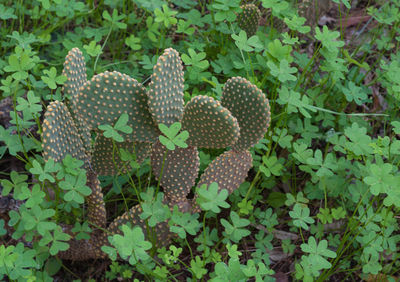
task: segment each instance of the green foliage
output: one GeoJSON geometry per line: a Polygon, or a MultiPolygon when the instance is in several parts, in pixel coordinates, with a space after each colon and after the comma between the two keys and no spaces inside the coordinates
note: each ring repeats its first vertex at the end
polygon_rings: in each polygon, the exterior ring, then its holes
{"type": "Polygon", "coordinates": [[[162,281],[186,280],[229,281],[270,281],[274,280],[315,281],[345,280],[360,281],[395,281],[399,272],[399,223],[396,217],[400,210],[400,124],[399,1],[295,0],[229,1],[164,1],[160,0],[110,1],[40,0],[32,1],[10,1],[0,4],[0,91],[0,214],[0,279],[7,281],[97,280],[162,281]],[[360,12],[360,20],[355,26],[351,21],[354,12],[360,12]],[[83,261],[65,264],[64,259],[83,261]],[[336,21],[328,22],[333,14],[336,21]]]}
{"type": "Polygon", "coordinates": [[[199,195],[196,201],[204,211],[210,210],[215,213],[219,213],[221,211],[220,207],[224,208],[228,208],[230,205],[225,201],[228,196],[228,192],[226,189],[218,190],[218,183],[214,182],[208,186],[204,184],[196,190],[199,195]]]}
{"type": "Polygon", "coordinates": [[[42,72],[46,75],[45,76],[41,76],[42,81],[47,84],[50,89],[55,89],[57,88],[57,84],[60,85],[61,85],[68,79],[63,75],[57,76],[57,71],[55,67],[51,67],[50,70],[45,70],[42,72]]]}
{"type": "Polygon", "coordinates": [[[248,229],[244,228],[250,224],[250,221],[246,219],[240,218],[236,212],[232,211],[231,211],[230,215],[231,221],[231,223],[224,219],[221,219],[221,223],[224,227],[225,229],[224,234],[225,238],[232,241],[236,243],[240,241],[243,238],[247,236],[251,233],[248,229]]]}
{"type": "Polygon", "coordinates": [[[136,227],[132,228],[126,225],[122,225],[121,228],[123,235],[117,234],[109,237],[108,239],[113,247],[103,246],[102,250],[107,253],[112,260],[116,259],[117,252],[121,258],[128,261],[131,265],[136,265],[140,261],[146,261],[150,258],[147,252],[151,247],[151,243],[145,240],[143,232],[140,227],[136,227]]]}
{"type": "Polygon", "coordinates": [[[168,7],[168,6],[164,4],[161,11],[158,7],[154,10],[155,18],[155,22],[162,22],[167,29],[168,27],[169,29],[170,25],[174,25],[177,23],[177,19],[174,16],[179,12],[175,11],[171,11],[168,7]]]}

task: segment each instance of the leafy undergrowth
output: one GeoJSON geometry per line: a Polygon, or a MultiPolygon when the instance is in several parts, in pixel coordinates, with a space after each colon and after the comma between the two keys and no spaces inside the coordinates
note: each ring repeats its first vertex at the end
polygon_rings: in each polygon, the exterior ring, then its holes
{"type": "MultiPolygon", "coordinates": [[[[397,281],[400,275],[399,222],[400,200],[400,58],[399,45],[400,1],[333,0],[317,1],[283,1],[271,0],[253,1],[258,13],[246,14],[240,0],[184,1],[100,1],[50,0],[14,1],[2,0],[0,4],[0,73],[1,77],[0,128],[0,158],[2,194],[0,201],[0,278],[20,281],[82,280],[125,280],[284,281],[290,279],[302,281],[346,280],[397,281]],[[109,245],[102,248],[109,258],[79,262],[62,260],[56,256],[69,248],[72,233],[77,240],[88,240],[96,227],[86,217],[85,198],[92,192],[86,185],[86,174],[80,162],[68,156],[59,164],[42,159],[42,123],[45,109],[50,102],[56,100],[67,102],[71,97],[61,89],[67,78],[62,73],[64,58],[74,46],[82,50],[87,66],[88,78],[107,70],[125,73],[147,86],[155,64],[164,49],[172,47],[180,53],[185,69],[184,99],[187,103],[193,96],[206,95],[220,100],[224,83],[231,77],[241,76],[248,79],[266,94],[271,107],[271,122],[266,134],[251,150],[253,165],[245,181],[230,195],[215,183],[192,190],[190,197],[196,196],[202,212],[192,213],[168,209],[163,203],[163,193],[152,173],[149,157],[139,166],[126,151],[123,160],[131,163],[131,171],[113,176],[99,176],[110,221],[140,201],[143,211],[139,218],[146,221],[146,231],[135,225],[122,225],[120,232],[109,237],[109,245]],[[154,226],[167,220],[170,233],[174,234],[171,244],[165,246],[151,236],[154,226]],[[64,223],[74,226],[71,234],[62,228],[64,223]]],[[[179,129],[160,126],[164,136],[159,139],[169,150],[185,146],[186,133],[177,134],[179,129]]],[[[122,116],[118,126],[103,125],[104,134],[118,142],[124,139],[119,133],[131,130],[122,116]]],[[[200,173],[224,150],[200,149],[200,173]]]]}

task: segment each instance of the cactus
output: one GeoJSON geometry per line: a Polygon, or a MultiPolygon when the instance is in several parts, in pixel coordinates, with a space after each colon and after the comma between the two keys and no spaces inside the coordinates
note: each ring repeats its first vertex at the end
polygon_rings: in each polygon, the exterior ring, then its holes
{"type": "Polygon", "coordinates": [[[93,151],[94,151],[92,158],[92,167],[98,174],[103,175],[114,175],[119,172],[126,173],[132,169],[129,164],[129,162],[123,162],[120,157],[120,149],[124,149],[130,152],[135,152],[136,157],[136,161],[139,165],[150,153],[151,147],[151,143],[143,142],[136,142],[127,140],[121,143],[114,142],[116,149],[113,153],[113,149],[114,149],[112,140],[103,136],[104,135],[99,134],[96,138],[93,151]],[[121,164],[118,168],[114,165],[118,165],[121,164]]]}
{"type": "Polygon", "coordinates": [[[43,126],[43,135],[42,146],[44,159],[47,161],[50,157],[57,161],[62,161],[68,153],[73,157],[83,161],[88,165],[88,157],[86,153],[80,136],[70,113],[67,108],[62,102],[54,101],[47,108],[44,119],[43,126]]]}
{"type": "Polygon", "coordinates": [[[194,146],[208,148],[224,148],[233,144],[234,144],[239,137],[239,126],[236,119],[225,107],[221,106],[221,103],[208,96],[196,96],[186,105],[183,119],[182,120],[182,127],[189,132],[188,144],[194,146]]]}
{"type": "Polygon", "coordinates": [[[256,34],[261,16],[261,13],[257,6],[253,4],[246,4],[239,7],[243,10],[242,11],[238,16],[238,24],[241,29],[245,31],[246,31],[247,36],[250,37],[256,34]]]}
{"type": "Polygon", "coordinates": [[[86,83],[87,79],[86,68],[86,64],[84,60],[82,52],[77,48],[73,48],[67,55],[64,64],[63,75],[67,76],[67,80],[63,86],[63,92],[71,97],[76,96],[79,92],[81,87],[86,83]]]}
{"type": "MultiPolygon", "coordinates": [[[[197,188],[204,184],[209,185],[214,182],[217,182],[219,185],[218,190],[227,189],[230,194],[244,181],[246,177],[248,172],[252,165],[252,159],[251,155],[249,151],[244,151],[238,152],[230,150],[224,153],[211,162],[202,175],[198,183],[197,188]]],[[[192,202],[193,212],[200,212],[200,207],[196,204],[197,194],[192,202]]]]}
{"type": "MultiPolygon", "coordinates": [[[[84,81],[86,77],[81,70],[84,64],[75,57],[80,53],[75,49],[67,55],[66,72],[69,79],[65,89],[71,96],[71,114],[62,102],[55,101],[50,104],[43,123],[43,154],[46,160],[51,157],[60,162],[67,153],[77,158],[85,160],[88,170],[88,185],[92,190],[92,194],[87,197],[89,221],[97,227],[106,228],[107,233],[102,230],[94,230],[90,240],[82,242],[74,240],[70,241],[70,249],[60,253],[58,257],[76,260],[106,257],[99,247],[108,244],[107,235],[121,232],[118,227],[127,222],[146,227],[145,222],[138,217],[142,211],[140,205],[135,206],[117,218],[106,227],[106,213],[103,197],[96,173],[103,174],[114,174],[123,167],[115,168],[114,163],[121,163],[118,152],[113,151],[113,144],[132,152],[134,148],[139,162],[147,155],[151,144],[151,164],[154,173],[165,193],[165,201],[172,210],[176,204],[181,211],[200,211],[195,201],[189,201],[187,197],[198,175],[199,166],[198,147],[215,148],[232,147],[213,161],[201,177],[198,185],[217,182],[220,188],[232,192],[243,182],[252,164],[252,159],[248,148],[255,144],[265,133],[269,124],[269,108],[268,101],[260,90],[245,79],[239,77],[228,80],[224,88],[221,102],[205,96],[196,96],[183,107],[183,68],[178,52],[171,48],[165,50],[155,66],[148,91],[132,77],[116,72],[107,72],[96,75],[89,81],[84,81]],[[182,129],[189,132],[188,147],[167,151],[157,139],[159,132],[155,124],[162,123],[169,125],[177,121],[182,123],[182,129]],[[113,125],[122,113],[127,113],[129,117],[128,123],[133,129],[133,133],[124,135],[125,141],[118,144],[104,137],[97,129],[98,125],[107,123],[113,125]],[[85,146],[80,135],[90,133],[90,129],[96,131],[97,137],[93,145],[90,137],[88,141],[89,146],[85,146]],[[78,132],[77,125],[86,127],[78,132]],[[80,70],[73,70],[72,66],[79,66],[80,70]],[[74,60],[80,62],[72,64],[74,60]],[[80,78],[75,79],[77,73],[80,78]]],[[[169,232],[167,221],[156,225],[155,230],[159,241],[166,245],[172,236],[169,232]]],[[[65,226],[64,231],[73,235],[70,226],[65,226]]]]}
{"type": "Polygon", "coordinates": [[[77,110],[76,114],[88,124],[91,129],[95,129],[100,125],[107,123],[113,126],[122,113],[127,113],[129,117],[128,125],[132,127],[133,131],[132,135],[123,135],[126,139],[134,141],[151,142],[155,140],[159,134],[148,110],[146,90],[143,86],[134,79],[127,75],[115,72],[107,72],[96,75],[82,86],[78,95],[74,96],[74,100],[77,110]]]}
{"type": "Polygon", "coordinates": [[[71,103],[67,104],[71,109],[70,113],[74,121],[81,139],[87,155],[91,155],[91,138],[90,131],[85,121],[75,114],[77,111],[74,97],[78,95],[80,88],[87,82],[86,65],[82,52],[77,48],[73,48],[67,55],[64,64],[63,75],[67,76],[67,80],[64,84],[62,90],[63,94],[71,98],[71,103]]]}
{"type": "Polygon", "coordinates": [[[169,151],[158,141],[153,146],[151,161],[153,171],[157,179],[160,179],[161,186],[165,189],[165,193],[169,200],[174,203],[178,203],[187,196],[193,186],[198,175],[199,167],[199,158],[197,148],[190,146],[187,148],[177,148],[173,151],[169,151]]]}
{"type": "Polygon", "coordinates": [[[183,69],[181,60],[177,51],[169,47],[158,60],[157,64],[154,66],[148,93],[149,97],[149,107],[154,119],[157,124],[162,123],[169,126],[175,122],[181,120],[183,113],[183,86],[184,88],[183,79],[183,69]]]}
{"type": "Polygon", "coordinates": [[[234,145],[233,148],[236,150],[245,150],[257,143],[263,136],[269,126],[270,118],[270,109],[268,101],[262,91],[245,79],[240,77],[234,77],[227,81],[224,86],[221,100],[221,104],[225,107],[237,118],[240,129],[240,137],[234,145]]]}

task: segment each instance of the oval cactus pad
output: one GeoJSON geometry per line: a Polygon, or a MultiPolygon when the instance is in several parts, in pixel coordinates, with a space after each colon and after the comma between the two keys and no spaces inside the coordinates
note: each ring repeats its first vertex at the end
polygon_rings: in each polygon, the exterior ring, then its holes
{"type": "Polygon", "coordinates": [[[182,62],[177,51],[171,48],[169,48],[164,50],[164,52],[158,59],[157,63],[154,67],[149,86],[149,107],[154,119],[157,124],[162,123],[168,126],[181,120],[183,113],[183,108],[184,102],[183,98],[184,76],[182,62]]]}
{"type": "Polygon", "coordinates": [[[159,179],[162,172],[160,183],[164,190],[165,194],[170,201],[175,203],[186,200],[186,197],[190,190],[194,185],[197,177],[200,163],[197,148],[190,146],[186,148],[181,148],[177,147],[172,151],[168,150],[158,141],[153,145],[151,157],[151,164],[156,178],[159,179]],[[163,159],[165,154],[165,160],[163,159]]]}
{"type": "Polygon", "coordinates": [[[127,125],[133,128],[133,133],[128,135],[123,136],[129,140],[147,142],[154,141],[159,135],[148,108],[147,101],[148,97],[145,88],[134,79],[125,74],[115,72],[106,72],[96,75],[81,88],[75,102],[77,106],[77,113],[81,118],[85,120],[92,129],[96,129],[99,125],[108,124],[113,126],[120,116],[125,112],[130,116],[127,125]]]}
{"type": "Polygon", "coordinates": [[[57,162],[62,161],[68,153],[75,158],[83,161],[87,164],[88,159],[81,139],[70,113],[65,105],[61,102],[56,100],[50,103],[44,116],[44,120],[42,125],[43,131],[42,135],[43,143],[42,141],[43,156],[46,161],[51,157],[57,162]]]}
{"type": "Polygon", "coordinates": [[[261,13],[257,6],[253,4],[246,4],[239,7],[243,10],[242,11],[238,17],[238,24],[241,29],[245,31],[246,31],[247,37],[251,37],[252,36],[257,32],[258,27],[260,18],[261,18],[261,13]]]}
{"type": "Polygon", "coordinates": [[[65,59],[63,72],[61,73],[67,77],[67,81],[63,84],[63,90],[64,94],[66,94],[71,98],[79,93],[79,89],[86,83],[87,79],[86,68],[86,64],[82,52],[77,48],[72,48],[68,53],[65,59]]]}
{"type": "Polygon", "coordinates": [[[225,107],[236,117],[240,127],[240,137],[232,149],[239,150],[245,150],[258,142],[263,137],[266,132],[270,122],[270,109],[268,100],[259,88],[258,88],[247,80],[241,77],[235,77],[228,80],[225,84],[222,95],[221,102],[224,107],[225,107]]]}
{"type": "Polygon", "coordinates": [[[209,148],[224,148],[233,144],[239,139],[239,126],[236,119],[229,110],[222,106],[220,102],[211,97],[199,95],[195,97],[185,106],[184,115],[182,121],[182,129],[189,131],[189,137],[187,141],[187,144],[198,147],[209,148]]]}
{"type": "MultiPolygon", "coordinates": [[[[204,184],[209,185],[214,182],[218,183],[218,190],[227,189],[230,194],[231,193],[238,188],[240,184],[244,182],[249,170],[252,166],[252,157],[250,151],[244,151],[238,152],[230,150],[225,152],[210,163],[200,178],[200,179],[196,187],[200,187],[204,184]]],[[[200,208],[196,202],[197,193],[193,200],[193,212],[199,212],[200,208]]]]}

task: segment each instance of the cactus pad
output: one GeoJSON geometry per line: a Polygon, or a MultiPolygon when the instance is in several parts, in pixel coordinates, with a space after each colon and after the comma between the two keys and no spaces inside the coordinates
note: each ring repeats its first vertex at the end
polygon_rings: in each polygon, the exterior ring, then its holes
{"type": "Polygon", "coordinates": [[[63,72],[62,74],[66,76],[67,80],[63,86],[63,92],[71,97],[75,96],[79,93],[79,89],[85,84],[87,80],[86,67],[85,61],[82,52],[78,48],[74,48],[70,51],[69,51],[65,59],[63,72]]]}
{"type": "Polygon", "coordinates": [[[128,140],[146,142],[154,141],[158,136],[158,132],[150,114],[147,103],[148,98],[144,87],[134,79],[127,75],[115,72],[105,72],[95,76],[81,87],[80,91],[74,102],[77,106],[77,113],[81,118],[85,120],[92,129],[96,129],[99,125],[106,124],[114,125],[123,112],[129,114],[129,119],[127,124],[133,128],[133,133],[130,135],[124,135],[128,140]]]}
{"type": "Polygon", "coordinates": [[[135,142],[134,145],[134,149],[136,156],[136,162],[139,164],[141,164],[146,158],[150,156],[151,151],[152,147],[152,144],[147,142],[135,142]]]}
{"type": "Polygon", "coordinates": [[[120,157],[120,152],[118,151],[122,148],[128,151],[133,151],[133,141],[115,142],[116,148],[114,152],[114,162],[113,159],[113,144],[111,139],[105,137],[101,134],[98,134],[95,141],[94,150],[92,158],[92,166],[94,170],[100,175],[113,175],[118,174],[118,172],[124,173],[128,172],[123,167],[130,169],[128,162],[123,162],[120,157]]]}
{"type": "Polygon", "coordinates": [[[221,102],[224,107],[231,111],[232,115],[236,117],[240,127],[240,137],[233,147],[236,150],[245,150],[258,142],[264,135],[270,123],[270,109],[268,100],[262,92],[262,91],[245,79],[240,77],[235,77],[228,80],[224,87],[221,102]]]}
{"type": "Polygon", "coordinates": [[[46,161],[51,157],[57,162],[61,162],[68,153],[75,158],[84,161],[87,165],[88,158],[85,152],[82,141],[70,113],[65,105],[61,102],[56,100],[50,103],[44,116],[42,137],[43,141],[42,145],[43,149],[43,156],[46,161]]]}
{"type": "Polygon", "coordinates": [[[246,31],[247,36],[250,37],[254,35],[257,31],[261,14],[257,6],[253,4],[247,4],[241,6],[242,11],[239,15],[238,18],[238,22],[239,26],[242,30],[246,31]]]}
{"type": "Polygon", "coordinates": [[[190,190],[194,185],[197,177],[200,163],[197,148],[190,146],[186,148],[182,148],[176,147],[174,151],[169,151],[158,141],[153,145],[151,157],[151,164],[156,178],[159,179],[162,171],[160,183],[164,190],[166,196],[171,202],[176,203],[186,200],[186,197],[190,190]],[[165,161],[163,166],[164,154],[165,156],[165,161]]]}
{"type": "Polygon", "coordinates": [[[183,106],[184,102],[183,98],[184,76],[182,63],[178,52],[172,48],[164,49],[164,52],[158,59],[157,63],[154,67],[148,94],[149,96],[149,107],[154,119],[157,124],[162,123],[168,126],[181,120],[183,113],[183,106]]]}
{"type": "Polygon", "coordinates": [[[90,131],[87,124],[80,117],[75,114],[77,111],[76,106],[73,101],[78,94],[80,88],[87,82],[86,66],[82,52],[78,48],[74,48],[70,51],[69,51],[65,59],[63,72],[62,74],[66,76],[68,80],[63,84],[62,92],[67,95],[71,98],[71,103],[66,104],[70,108],[70,112],[76,126],[79,134],[82,140],[85,151],[87,155],[91,155],[91,136],[90,131]]]}
{"type": "Polygon", "coordinates": [[[101,187],[98,179],[96,174],[88,171],[87,176],[87,186],[91,187],[92,192],[89,196],[85,197],[88,204],[88,221],[98,227],[105,228],[106,224],[106,213],[105,204],[101,187]]]}
{"type": "Polygon", "coordinates": [[[211,97],[199,95],[195,97],[185,106],[184,115],[182,121],[182,129],[189,131],[189,137],[186,143],[192,146],[207,148],[224,148],[233,144],[239,139],[239,126],[237,121],[230,111],[223,107],[219,101],[215,100],[211,97]]]}
{"type": "MultiPolygon", "coordinates": [[[[218,183],[219,190],[226,189],[231,193],[241,185],[247,176],[249,170],[252,166],[252,157],[249,151],[244,151],[238,152],[230,150],[224,153],[211,162],[202,175],[196,187],[200,187],[204,184],[209,185],[214,182],[218,183]]],[[[192,202],[193,208],[193,212],[200,212],[200,207],[196,204],[197,194],[192,202]]]]}

